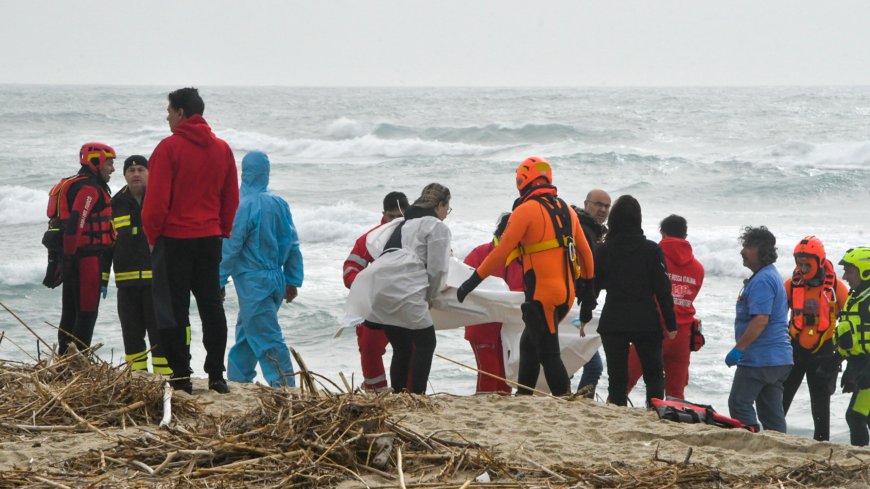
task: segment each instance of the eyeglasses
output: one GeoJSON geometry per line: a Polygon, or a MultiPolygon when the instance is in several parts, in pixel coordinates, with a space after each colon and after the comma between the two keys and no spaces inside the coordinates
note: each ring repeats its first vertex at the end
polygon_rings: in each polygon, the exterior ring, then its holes
{"type": "Polygon", "coordinates": [[[597,201],[590,201],[586,200],[585,203],[594,205],[595,206],[602,209],[607,210],[611,207],[611,204],[597,201]]]}
{"type": "Polygon", "coordinates": [[[448,209],[447,214],[449,215],[452,211],[452,207],[448,207],[448,209]]]}

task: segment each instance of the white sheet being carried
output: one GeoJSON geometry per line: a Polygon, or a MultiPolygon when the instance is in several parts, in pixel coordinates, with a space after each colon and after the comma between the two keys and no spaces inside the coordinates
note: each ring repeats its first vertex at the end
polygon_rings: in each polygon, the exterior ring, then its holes
{"type": "MultiPolygon", "coordinates": [[[[524,327],[520,307],[524,299],[524,293],[510,291],[506,283],[500,278],[488,277],[460,304],[456,297],[456,289],[472,274],[473,268],[452,257],[445,287],[432,303],[430,312],[436,329],[440,330],[457,328],[469,325],[493,322],[504,323],[501,332],[506,374],[507,379],[516,381],[519,362],[519,341],[524,327]]],[[[585,327],[586,335],[582,339],[571,321],[579,316],[579,308],[575,306],[559,326],[559,339],[562,359],[570,377],[591,359],[601,344],[597,331],[597,318],[585,327]]],[[[352,286],[346,305],[346,315],[344,323],[335,336],[341,335],[341,329],[357,327],[371,310],[370,295],[365,293],[361,287],[355,292],[352,286]]],[[[549,392],[542,370],[536,388],[545,392],[549,392]]]]}

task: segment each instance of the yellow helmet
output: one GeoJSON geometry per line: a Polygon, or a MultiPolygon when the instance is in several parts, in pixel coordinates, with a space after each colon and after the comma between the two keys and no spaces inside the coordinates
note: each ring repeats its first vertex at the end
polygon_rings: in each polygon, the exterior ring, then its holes
{"type": "Polygon", "coordinates": [[[856,247],[848,250],[840,261],[840,265],[850,264],[858,269],[861,280],[864,281],[870,280],[870,247],[856,247]]]}

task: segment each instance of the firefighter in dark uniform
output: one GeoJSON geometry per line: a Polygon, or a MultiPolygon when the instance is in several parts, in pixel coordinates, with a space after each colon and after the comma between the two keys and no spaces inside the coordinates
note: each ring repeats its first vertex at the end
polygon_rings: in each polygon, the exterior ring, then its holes
{"type": "Polygon", "coordinates": [[[155,324],[155,316],[151,286],[152,278],[151,259],[148,244],[141,226],[141,208],[145,195],[148,172],[148,161],[143,155],[132,155],[124,161],[123,172],[127,185],[112,197],[112,214],[117,234],[117,241],[112,258],[117,289],[118,313],[121,324],[126,359],[132,371],[147,371],[148,350],[145,341],[146,332],[151,348],[153,373],[170,376],[172,372],[162,349],[155,324]]]}

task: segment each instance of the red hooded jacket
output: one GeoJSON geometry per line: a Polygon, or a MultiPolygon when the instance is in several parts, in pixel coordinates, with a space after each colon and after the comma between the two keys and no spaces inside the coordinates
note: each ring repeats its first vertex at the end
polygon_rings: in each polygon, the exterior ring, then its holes
{"type": "MultiPolygon", "coordinates": [[[[500,337],[501,323],[487,323],[478,325],[470,325],[465,328],[465,333],[464,338],[468,341],[474,343],[495,343],[500,337]]],[[[524,291],[523,266],[519,260],[514,260],[506,267],[497,269],[492,275],[504,279],[511,291],[524,291]]],[[[478,246],[471,251],[464,260],[464,264],[474,267],[478,267],[496,246],[492,241],[478,246]]]]}
{"type": "Polygon", "coordinates": [[[153,246],[159,236],[185,239],[215,236],[229,237],[239,202],[238,176],[233,154],[228,144],[215,136],[201,115],[195,115],[183,121],[172,130],[173,134],[159,143],[149,160],[148,192],[142,210],[142,225],[149,243],[153,246]]]}
{"type": "Polygon", "coordinates": [[[665,237],[659,243],[664,255],[669,276],[671,282],[674,307],[678,328],[684,328],[689,327],[694,319],[695,311],[693,303],[702,285],[704,278],[704,269],[700,262],[694,257],[691,245],[688,241],[679,238],[665,237]]]}

